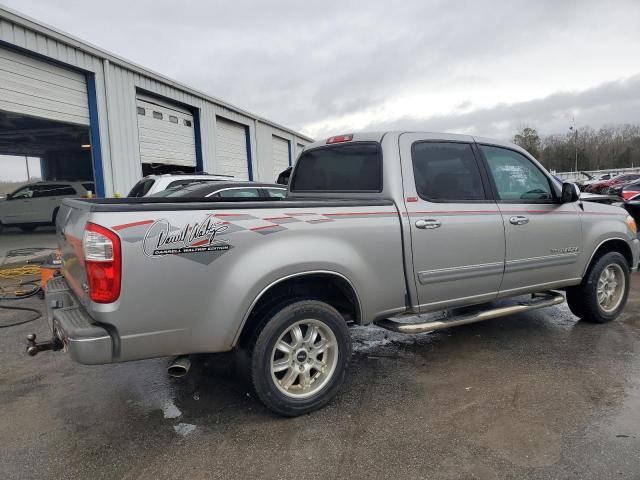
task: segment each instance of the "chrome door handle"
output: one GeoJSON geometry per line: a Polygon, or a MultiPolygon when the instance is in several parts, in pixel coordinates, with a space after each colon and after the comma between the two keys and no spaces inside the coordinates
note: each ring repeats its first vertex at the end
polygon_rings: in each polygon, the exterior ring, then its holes
{"type": "Polygon", "coordinates": [[[521,216],[519,215],[517,216],[511,216],[509,220],[511,224],[516,225],[523,225],[528,223],[529,222],[529,218],[525,216],[521,216]]]}
{"type": "Polygon", "coordinates": [[[435,229],[440,227],[442,223],[438,220],[434,219],[420,219],[415,222],[415,226],[420,229],[435,229]]]}

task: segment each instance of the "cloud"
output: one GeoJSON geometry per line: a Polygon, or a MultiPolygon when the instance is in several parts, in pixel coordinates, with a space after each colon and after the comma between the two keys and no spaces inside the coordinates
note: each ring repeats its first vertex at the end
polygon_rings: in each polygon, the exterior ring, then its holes
{"type": "MultiPolygon", "coordinates": [[[[251,111],[314,136],[368,127],[415,125],[502,135],[519,122],[534,122],[564,129],[566,121],[559,119],[565,110],[581,109],[576,121],[608,123],[631,117],[632,111],[623,100],[614,105],[594,99],[600,107],[580,107],[581,100],[635,77],[640,71],[635,59],[640,48],[640,1],[629,0],[612,3],[596,0],[484,1],[408,0],[394,4],[381,0],[365,2],[302,2],[237,0],[230,2],[156,0],[89,2],[82,0],[5,0],[10,6],[150,68],[251,111]]],[[[629,104],[639,95],[627,88],[629,104]]]]}
{"type": "Polygon", "coordinates": [[[365,130],[395,130],[400,129],[468,133],[476,135],[499,138],[509,138],[523,125],[535,126],[541,133],[566,132],[575,117],[578,127],[586,125],[598,127],[608,123],[638,123],[640,119],[640,74],[626,79],[604,83],[596,87],[578,92],[560,92],[538,99],[510,104],[499,104],[490,108],[478,109],[459,114],[433,116],[429,117],[405,116],[387,121],[367,124],[365,130]]]}

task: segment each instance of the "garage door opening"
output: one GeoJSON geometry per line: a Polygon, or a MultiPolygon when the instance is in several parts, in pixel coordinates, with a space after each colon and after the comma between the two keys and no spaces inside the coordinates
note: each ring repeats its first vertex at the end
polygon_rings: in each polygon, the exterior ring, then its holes
{"type": "Polygon", "coordinates": [[[80,197],[95,193],[89,127],[27,116],[11,112],[0,111],[0,196],[3,200],[0,206],[0,222],[6,227],[12,226],[25,227],[24,230],[30,230],[34,227],[53,223],[56,211],[64,197],[80,197]]]}
{"type": "Polygon", "coordinates": [[[138,92],[136,100],[139,145],[143,176],[154,174],[181,173],[193,173],[197,171],[196,137],[195,130],[196,125],[193,113],[186,107],[138,92]]]}
{"type": "MultiPolygon", "coordinates": [[[[87,80],[84,74],[4,48],[0,49],[0,227],[10,231],[24,230],[31,231],[37,227],[52,224],[63,198],[88,196],[88,191],[95,193],[94,171],[93,166],[87,84],[87,80]]],[[[21,240],[17,239],[19,245],[25,245],[21,240]]]]}

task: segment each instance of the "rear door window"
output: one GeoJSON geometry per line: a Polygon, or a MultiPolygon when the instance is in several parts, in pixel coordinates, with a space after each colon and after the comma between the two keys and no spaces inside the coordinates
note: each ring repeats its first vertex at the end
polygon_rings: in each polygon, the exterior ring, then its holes
{"type": "Polygon", "coordinates": [[[57,191],[59,186],[53,185],[42,184],[33,187],[34,192],[31,198],[40,198],[54,196],[58,195],[57,191]]]}
{"type": "Polygon", "coordinates": [[[260,195],[258,189],[254,188],[233,188],[231,189],[223,190],[215,193],[209,196],[215,197],[226,198],[258,198],[260,195]]]}
{"type": "Polygon", "coordinates": [[[438,202],[477,201],[486,199],[485,193],[479,168],[471,145],[467,143],[439,142],[417,142],[412,145],[412,159],[415,183],[418,195],[424,200],[438,202]]]}
{"type": "Polygon", "coordinates": [[[51,195],[56,196],[73,196],[78,195],[76,191],[72,186],[68,185],[60,185],[55,188],[51,194],[51,195]]]}
{"type": "Polygon", "coordinates": [[[286,189],[272,188],[265,188],[264,190],[266,191],[268,196],[271,198],[283,198],[285,197],[287,192],[286,189]]]}
{"type": "Polygon", "coordinates": [[[383,183],[382,174],[382,162],[380,148],[377,143],[360,142],[346,145],[319,148],[303,152],[297,162],[291,190],[297,192],[381,192],[383,183]]]}

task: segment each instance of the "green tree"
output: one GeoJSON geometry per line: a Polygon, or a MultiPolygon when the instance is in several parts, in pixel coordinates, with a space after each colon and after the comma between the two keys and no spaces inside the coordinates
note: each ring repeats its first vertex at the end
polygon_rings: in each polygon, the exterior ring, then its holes
{"type": "Polygon", "coordinates": [[[533,156],[538,159],[540,155],[541,143],[541,139],[536,129],[531,127],[523,127],[520,132],[516,134],[513,138],[513,142],[526,150],[533,156]]]}

